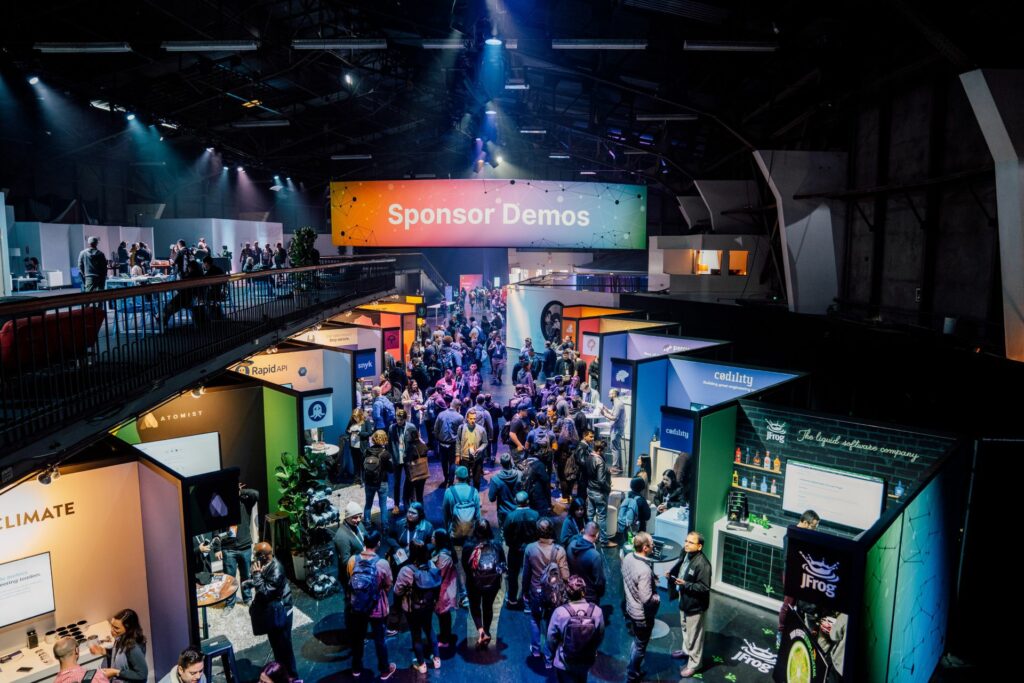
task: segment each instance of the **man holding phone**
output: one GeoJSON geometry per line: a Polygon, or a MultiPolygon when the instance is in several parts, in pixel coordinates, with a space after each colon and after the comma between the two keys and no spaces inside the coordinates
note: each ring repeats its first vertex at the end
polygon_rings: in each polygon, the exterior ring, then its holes
{"type": "Polygon", "coordinates": [[[699,532],[691,531],[687,536],[684,543],[684,553],[668,573],[670,597],[679,596],[680,622],[683,628],[683,649],[672,652],[672,657],[677,659],[688,658],[687,666],[680,671],[680,678],[690,678],[700,670],[705,635],[704,622],[710,599],[711,566],[709,561],[703,553],[704,537],[699,532]]]}
{"type": "Polygon", "coordinates": [[[93,669],[86,671],[79,663],[79,648],[76,639],[70,636],[61,638],[54,644],[53,653],[59,664],[59,670],[54,683],[104,683],[110,683],[101,669],[93,669]]]}

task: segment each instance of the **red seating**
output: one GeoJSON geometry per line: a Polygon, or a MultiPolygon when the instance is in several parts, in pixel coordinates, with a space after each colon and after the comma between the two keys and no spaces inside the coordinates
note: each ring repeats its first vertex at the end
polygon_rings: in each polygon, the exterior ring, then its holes
{"type": "Polygon", "coordinates": [[[30,370],[34,367],[44,367],[51,364],[83,357],[88,349],[96,343],[99,330],[106,318],[104,309],[99,306],[90,306],[66,311],[55,312],[7,321],[0,330],[0,363],[4,370],[30,370]]]}

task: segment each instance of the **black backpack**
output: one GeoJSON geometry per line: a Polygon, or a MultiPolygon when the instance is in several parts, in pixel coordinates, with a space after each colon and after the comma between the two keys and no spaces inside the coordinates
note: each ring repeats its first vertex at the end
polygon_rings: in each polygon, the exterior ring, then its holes
{"type": "Polygon", "coordinates": [[[414,579],[411,594],[411,607],[413,611],[432,611],[436,606],[439,596],[442,580],[440,571],[435,567],[428,564],[414,568],[414,579]]]}
{"type": "Polygon", "coordinates": [[[381,451],[376,448],[371,448],[367,450],[363,460],[363,481],[370,486],[379,486],[383,477],[383,471],[385,466],[379,454],[381,451]]]}
{"type": "Polygon", "coordinates": [[[597,649],[597,623],[594,617],[595,605],[589,602],[586,609],[581,609],[569,604],[560,606],[568,612],[569,618],[564,627],[562,646],[562,656],[565,663],[570,666],[578,667],[591,665],[597,649]]]}
{"type": "Polygon", "coordinates": [[[377,568],[378,557],[371,558],[357,557],[349,581],[352,596],[351,609],[358,613],[370,615],[380,596],[379,579],[377,568]]]}
{"type": "Polygon", "coordinates": [[[499,586],[501,577],[505,570],[497,549],[493,543],[486,543],[477,547],[472,556],[471,567],[474,579],[478,588],[483,589],[491,589],[499,586]]]}
{"type": "Polygon", "coordinates": [[[505,445],[511,445],[510,428],[511,426],[509,422],[507,422],[501,427],[500,438],[500,442],[505,445]]]}
{"type": "Polygon", "coordinates": [[[567,603],[566,584],[562,576],[558,565],[553,559],[544,569],[540,586],[537,604],[548,611],[567,603]]]}

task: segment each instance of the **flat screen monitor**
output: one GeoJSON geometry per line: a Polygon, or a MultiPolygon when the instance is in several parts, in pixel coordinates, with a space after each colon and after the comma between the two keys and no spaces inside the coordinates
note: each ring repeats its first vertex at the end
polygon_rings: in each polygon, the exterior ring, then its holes
{"type": "Polygon", "coordinates": [[[201,434],[136,444],[136,448],[183,477],[189,477],[216,471],[221,469],[221,457],[218,432],[201,434]]]}
{"type": "Polygon", "coordinates": [[[188,491],[190,530],[192,535],[221,531],[238,524],[240,519],[239,484],[239,469],[233,467],[206,475],[189,482],[188,491]]]}
{"type": "Polygon", "coordinates": [[[783,510],[798,515],[807,510],[814,510],[824,521],[861,530],[869,528],[876,522],[883,510],[886,487],[884,480],[880,478],[857,474],[790,460],[786,465],[783,496],[783,510]]]}
{"type": "Polygon", "coordinates": [[[0,628],[53,612],[55,608],[50,552],[46,552],[0,564],[0,628]]]}

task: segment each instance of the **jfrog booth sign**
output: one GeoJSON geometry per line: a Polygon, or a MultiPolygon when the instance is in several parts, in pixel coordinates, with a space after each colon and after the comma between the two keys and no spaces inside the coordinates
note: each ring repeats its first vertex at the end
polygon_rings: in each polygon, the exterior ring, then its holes
{"type": "Polygon", "coordinates": [[[523,180],[426,180],[418,181],[368,181],[331,183],[333,243],[340,246],[419,247],[547,247],[601,249],[646,249],[646,186],[635,185],[523,180]]]}

